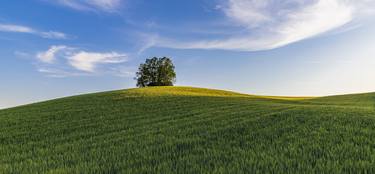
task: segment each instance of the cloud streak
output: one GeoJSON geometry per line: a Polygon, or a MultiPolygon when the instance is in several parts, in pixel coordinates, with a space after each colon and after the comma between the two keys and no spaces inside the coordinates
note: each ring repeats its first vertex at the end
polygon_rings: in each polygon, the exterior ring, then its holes
{"type": "Polygon", "coordinates": [[[345,26],[357,19],[366,12],[368,16],[370,7],[374,7],[374,0],[301,0],[287,0],[283,1],[269,0],[229,0],[224,7],[220,8],[232,24],[235,27],[244,29],[247,33],[233,34],[228,38],[209,40],[201,40],[189,42],[181,42],[169,39],[161,39],[155,46],[183,49],[219,49],[228,50],[251,51],[267,50],[281,47],[310,38],[315,37],[328,32],[345,26]]]}
{"type": "Polygon", "coordinates": [[[8,24],[0,24],[0,32],[6,32],[21,33],[32,34],[37,35],[43,38],[54,39],[66,39],[69,37],[64,33],[56,31],[41,31],[34,29],[30,27],[20,25],[8,24]]]}
{"type": "MultiPolygon", "coordinates": [[[[123,63],[128,61],[128,55],[124,53],[112,52],[93,52],[87,51],[77,48],[70,47],[65,45],[52,45],[48,50],[39,52],[35,56],[40,63],[38,69],[39,72],[49,74],[49,76],[54,77],[76,76],[79,75],[90,75],[94,74],[101,73],[100,71],[109,72],[117,72],[120,70],[116,67],[108,66],[111,65],[120,65],[123,63]],[[100,66],[101,70],[98,70],[100,66]]],[[[125,70],[121,70],[122,73],[125,70]]]]}
{"type": "Polygon", "coordinates": [[[56,58],[56,54],[64,50],[68,49],[68,47],[64,45],[61,45],[57,46],[52,46],[46,51],[37,53],[36,57],[42,62],[45,63],[50,63],[50,64],[55,62],[56,58]]]}
{"type": "Polygon", "coordinates": [[[113,13],[111,12],[116,12],[121,5],[122,0],[58,0],[53,2],[76,10],[85,11],[101,11],[108,12],[113,13]]]}
{"type": "Polygon", "coordinates": [[[93,52],[80,51],[80,52],[74,54],[68,57],[69,63],[72,66],[78,70],[84,71],[87,72],[95,72],[95,68],[100,64],[115,64],[122,63],[126,61],[128,56],[125,54],[114,52],[105,53],[93,52]]]}

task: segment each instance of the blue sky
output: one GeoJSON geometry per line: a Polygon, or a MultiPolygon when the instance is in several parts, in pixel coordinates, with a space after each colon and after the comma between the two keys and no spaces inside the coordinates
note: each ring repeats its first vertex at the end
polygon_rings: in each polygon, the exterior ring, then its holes
{"type": "Polygon", "coordinates": [[[135,87],[134,75],[138,65],[147,58],[155,56],[167,56],[172,58],[176,66],[177,76],[177,85],[215,88],[262,95],[316,96],[375,91],[375,35],[374,0],[198,0],[183,1],[169,0],[37,0],[0,1],[0,109],[33,102],[77,94],[135,87]]]}

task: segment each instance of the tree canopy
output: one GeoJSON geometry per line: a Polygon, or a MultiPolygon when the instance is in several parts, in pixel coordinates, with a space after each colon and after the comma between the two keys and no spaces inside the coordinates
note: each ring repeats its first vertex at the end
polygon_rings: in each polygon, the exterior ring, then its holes
{"type": "Polygon", "coordinates": [[[173,86],[174,83],[176,79],[175,67],[173,64],[171,59],[166,57],[160,58],[154,57],[150,59],[146,59],[145,63],[140,64],[140,65],[136,74],[137,85],[138,87],[159,86],[173,86]]]}

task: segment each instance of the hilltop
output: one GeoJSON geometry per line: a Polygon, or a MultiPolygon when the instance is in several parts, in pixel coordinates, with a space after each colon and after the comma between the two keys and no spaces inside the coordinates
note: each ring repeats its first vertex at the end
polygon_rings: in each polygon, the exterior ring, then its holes
{"type": "Polygon", "coordinates": [[[122,90],[69,97],[8,109],[0,110],[0,173],[252,173],[256,171],[260,173],[328,173],[370,172],[375,170],[375,97],[374,93],[315,98],[272,97],[249,95],[219,90],[184,87],[154,87],[147,88],[122,90]]]}

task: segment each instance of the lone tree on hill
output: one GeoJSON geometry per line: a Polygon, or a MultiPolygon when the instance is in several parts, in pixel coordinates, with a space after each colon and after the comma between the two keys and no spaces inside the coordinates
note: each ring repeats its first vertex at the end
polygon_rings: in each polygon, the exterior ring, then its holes
{"type": "Polygon", "coordinates": [[[172,86],[176,79],[176,74],[174,70],[175,68],[170,58],[165,57],[161,58],[154,57],[150,59],[146,59],[146,62],[141,64],[140,65],[136,74],[135,80],[137,80],[137,85],[138,87],[159,86],[172,86]]]}

